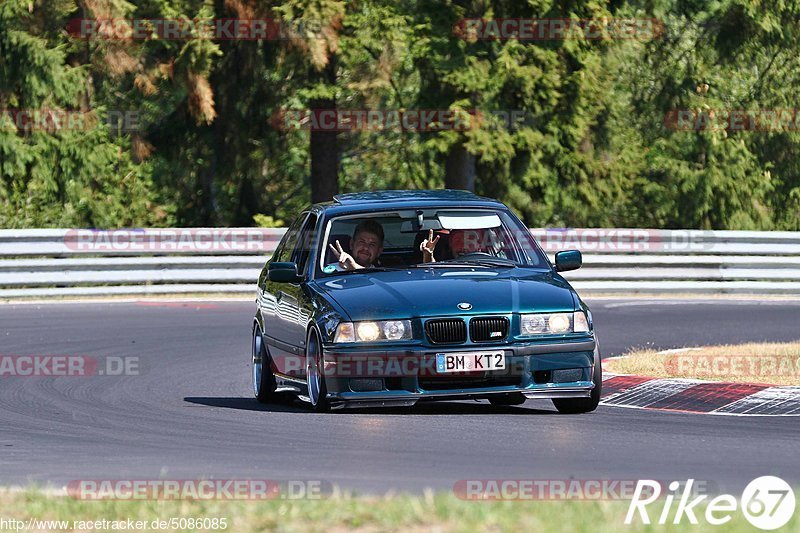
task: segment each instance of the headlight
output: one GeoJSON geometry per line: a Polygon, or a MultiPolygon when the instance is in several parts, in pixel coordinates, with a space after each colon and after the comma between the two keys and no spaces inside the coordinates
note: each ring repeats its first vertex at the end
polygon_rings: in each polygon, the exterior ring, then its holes
{"type": "Polygon", "coordinates": [[[585,314],[581,311],[577,311],[570,313],[555,313],[525,314],[521,315],[521,334],[526,336],[531,335],[558,334],[585,332],[589,331],[588,321],[585,314]]]}
{"type": "Polygon", "coordinates": [[[571,331],[570,316],[566,314],[554,314],[549,316],[548,323],[548,328],[550,333],[565,333],[571,331]]]}
{"type": "Polygon", "coordinates": [[[589,324],[586,315],[582,311],[578,311],[574,313],[573,326],[573,331],[577,333],[578,332],[589,332],[589,324]]]}
{"type": "Polygon", "coordinates": [[[406,333],[410,331],[410,327],[406,327],[406,321],[386,321],[382,323],[382,330],[384,337],[388,340],[397,340],[406,338],[406,333]]]}
{"type": "Polygon", "coordinates": [[[385,341],[404,340],[411,339],[411,325],[409,320],[391,320],[389,321],[367,321],[351,323],[349,322],[343,322],[338,325],[334,337],[334,343],[385,341]]]}
{"type": "Polygon", "coordinates": [[[374,341],[378,339],[380,335],[380,330],[377,323],[373,322],[361,322],[357,323],[356,330],[356,336],[358,340],[365,341],[374,341]]]}
{"type": "Polygon", "coordinates": [[[338,325],[334,337],[334,342],[338,343],[341,342],[355,342],[355,332],[353,324],[348,322],[343,322],[338,325]]]}

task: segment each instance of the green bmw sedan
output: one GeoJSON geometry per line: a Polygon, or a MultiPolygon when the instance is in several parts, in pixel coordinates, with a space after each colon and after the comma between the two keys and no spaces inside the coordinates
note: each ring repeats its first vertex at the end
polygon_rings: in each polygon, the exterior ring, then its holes
{"type": "Polygon", "coordinates": [[[409,406],[422,401],[484,399],[496,405],[518,405],[532,398],[551,399],[560,413],[592,412],[599,403],[602,382],[601,359],[590,310],[560,273],[581,267],[580,251],[560,251],[552,264],[523,223],[503,203],[462,191],[440,190],[435,191],[384,191],[339,195],[331,202],[313,205],[294,220],[260,274],[252,337],[252,380],[255,397],[262,403],[298,398],[317,411],[350,406],[409,406]]]}

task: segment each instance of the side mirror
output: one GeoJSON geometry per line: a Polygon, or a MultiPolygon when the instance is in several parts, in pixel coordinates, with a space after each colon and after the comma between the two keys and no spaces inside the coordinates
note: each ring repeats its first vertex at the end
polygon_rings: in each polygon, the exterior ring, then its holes
{"type": "Polygon", "coordinates": [[[578,250],[568,250],[556,253],[555,258],[555,266],[557,272],[569,271],[579,269],[582,265],[582,253],[578,250]]]}
{"type": "Polygon", "coordinates": [[[293,262],[276,262],[270,264],[268,268],[267,276],[270,281],[281,283],[300,283],[304,278],[297,273],[297,264],[293,262]]]}

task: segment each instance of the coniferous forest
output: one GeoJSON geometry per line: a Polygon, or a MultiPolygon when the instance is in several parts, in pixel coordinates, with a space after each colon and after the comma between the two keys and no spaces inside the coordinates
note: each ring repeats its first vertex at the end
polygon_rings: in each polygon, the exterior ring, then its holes
{"type": "Polygon", "coordinates": [[[282,225],[308,203],[328,200],[338,192],[407,188],[462,188],[505,201],[531,226],[800,230],[800,117],[796,117],[800,87],[800,2],[789,0],[481,0],[286,0],[1,0],[0,5],[0,228],[282,225]],[[535,32],[519,21],[536,21],[535,32]]]}

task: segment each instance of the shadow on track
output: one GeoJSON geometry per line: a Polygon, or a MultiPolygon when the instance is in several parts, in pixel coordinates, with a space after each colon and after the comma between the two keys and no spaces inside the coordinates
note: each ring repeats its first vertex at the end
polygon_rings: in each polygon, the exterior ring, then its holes
{"type": "MultiPolygon", "coordinates": [[[[412,407],[358,408],[350,408],[334,410],[330,413],[402,415],[441,415],[445,414],[498,415],[558,415],[556,410],[533,409],[522,406],[495,406],[482,402],[464,402],[452,401],[450,402],[421,402],[412,407]]],[[[183,397],[184,402],[212,407],[250,411],[290,413],[315,414],[299,401],[283,404],[260,404],[255,399],[244,397],[183,397]]]]}

